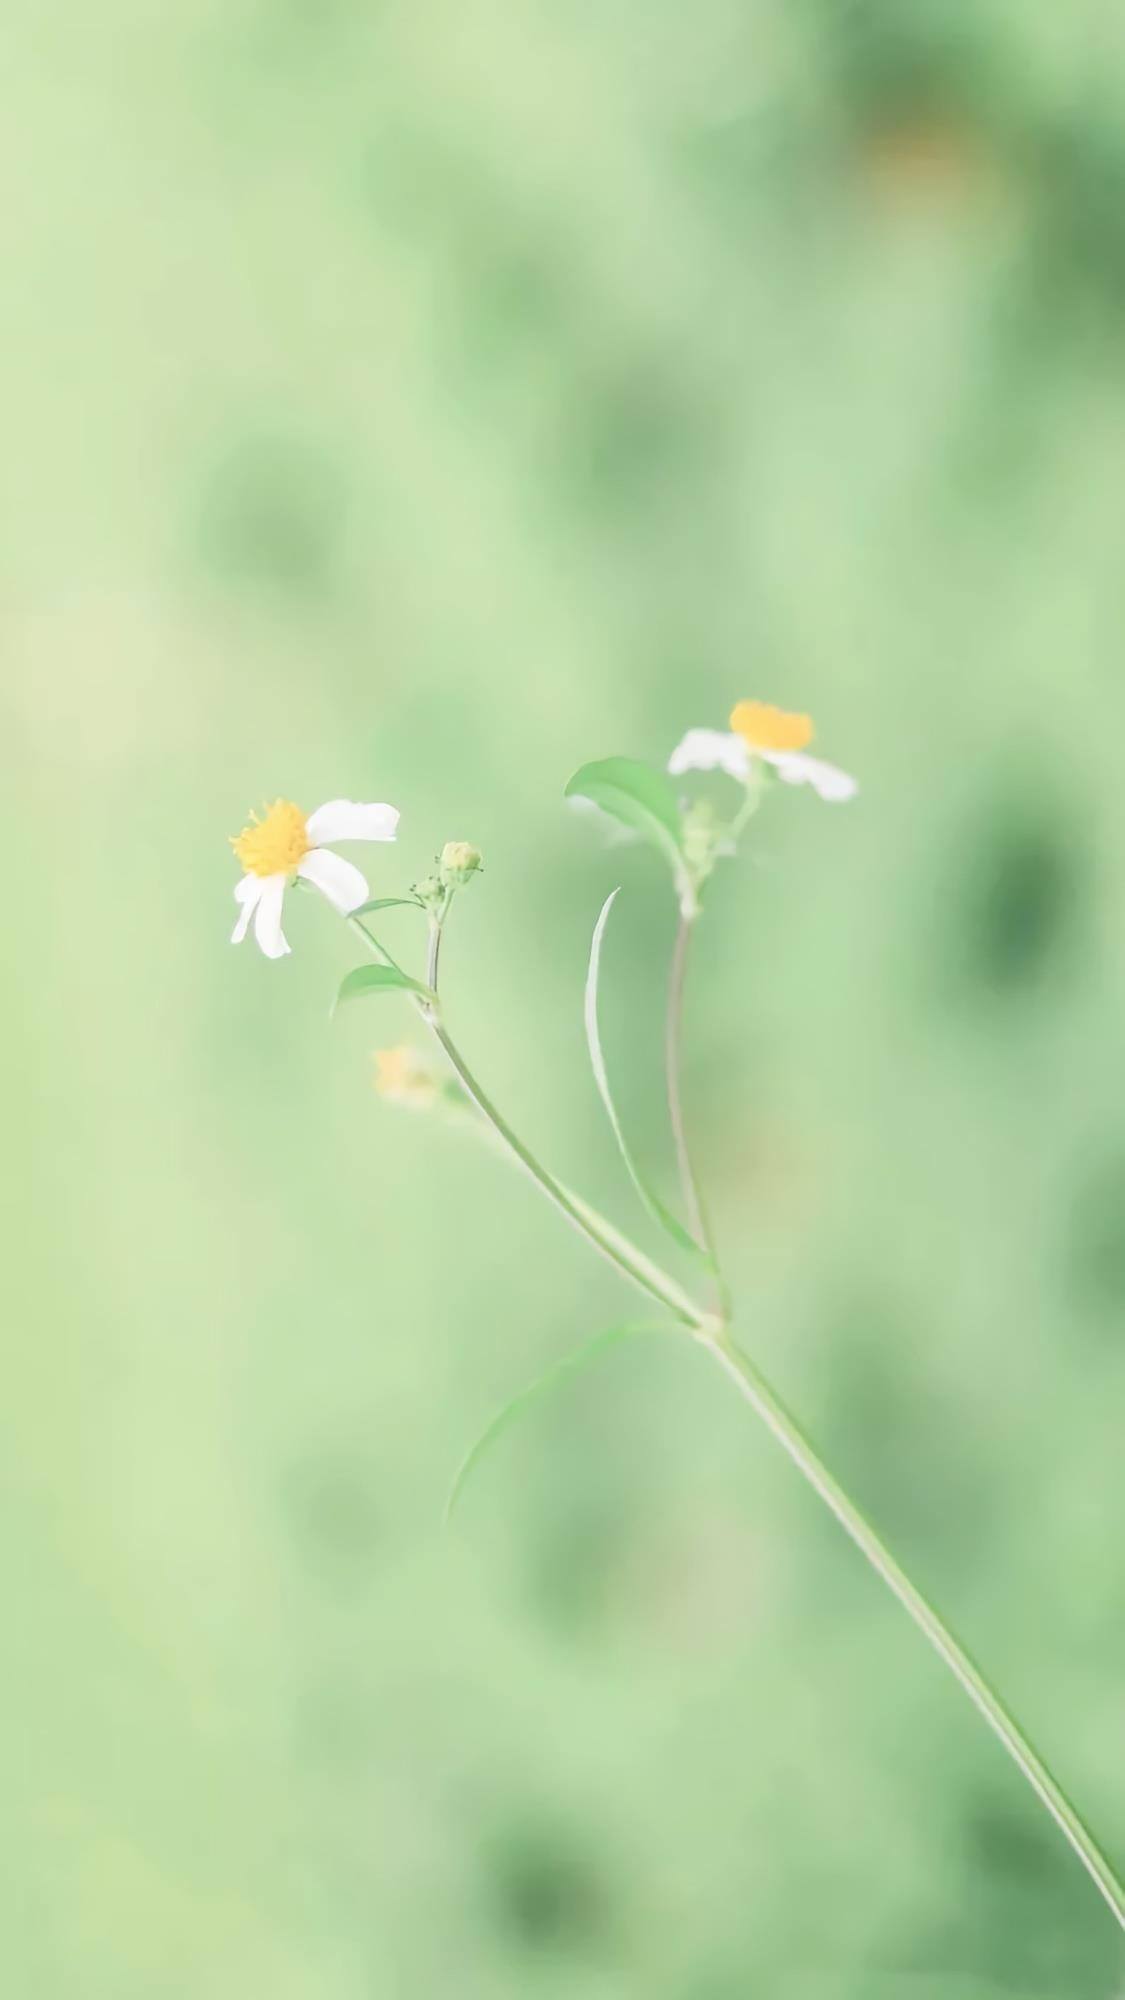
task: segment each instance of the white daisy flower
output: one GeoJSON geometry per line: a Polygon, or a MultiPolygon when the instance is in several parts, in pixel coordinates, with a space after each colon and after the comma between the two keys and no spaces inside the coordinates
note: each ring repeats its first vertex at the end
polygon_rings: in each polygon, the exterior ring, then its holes
{"type": "Polygon", "coordinates": [[[365,804],[344,800],[331,800],[307,816],[293,803],[279,799],[267,808],[262,819],[252,812],[250,822],[230,843],[246,871],[233,892],[241,910],[232,934],[232,943],[242,942],[253,919],[256,940],[267,957],[277,959],[291,951],[280,926],[285,888],[295,874],[315,885],[341,914],[349,915],[370,898],[366,878],[355,865],[322,844],[327,841],[394,841],[399,812],[388,804],[365,804]]]}
{"type": "Polygon", "coordinates": [[[700,727],[689,730],[670,757],[668,769],[675,776],[690,770],[722,770],[744,785],[750,781],[755,757],[770,765],[784,782],[795,785],[810,784],[825,801],[842,802],[854,797],[858,789],[856,780],[836,767],[804,753],[814,731],[808,716],[791,714],[757,701],[738,702],[731,715],[729,733],[700,727]]]}

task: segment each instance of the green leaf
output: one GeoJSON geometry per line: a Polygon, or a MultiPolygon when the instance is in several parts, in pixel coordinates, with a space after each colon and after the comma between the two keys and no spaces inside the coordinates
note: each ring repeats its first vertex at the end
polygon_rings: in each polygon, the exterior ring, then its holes
{"type": "Polygon", "coordinates": [[[602,942],[610,912],[619,890],[615,889],[605,901],[596,924],[592,938],[584,1000],[586,1038],[595,1081],[626,1169],[642,1202],[654,1219],[681,1249],[708,1262],[707,1254],[648,1184],[639,1169],[626,1139],[612,1095],[600,1040],[598,1017],[598,987],[602,942]]]}
{"type": "Polygon", "coordinates": [[[656,1321],[622,1323],[604,1330],[550,1367],[545,1373],[509,1399],[493,1417],[462,1460],[446,1503],[445,1526],[449,1526],[468,1481],[486,1454],[508,1428],[541,1397],[549,1393],[623,1340],[638,1334],[679,1332],[677,1328],[656,1321]]]}
{"type": "Polygon", "coordinates": [[[680,812],[675,790],[666,775],[635,759],[612,758],[583,765],[570,779],[564,796],[586,798],[642,837],[668,860],[679,883],[685,876],[680,812]]]}
{"type": "Polygon", "coordinates": [[[392,907],[409,907],[419,909],[424,907],[415,897],[386,897],[369,900],[348,914],[354,917],[360,917],[373,912],[392,907]]]}
{"type": "Polygon", "coordinates": [[[432,1002],[437,998],[430,989],[396,967],[380,964],[357,967],[343,979],[336,995],[332,1010],[333,1014],[344,1003],[378,993],[396,990],[410,992],[432,1002]]]}

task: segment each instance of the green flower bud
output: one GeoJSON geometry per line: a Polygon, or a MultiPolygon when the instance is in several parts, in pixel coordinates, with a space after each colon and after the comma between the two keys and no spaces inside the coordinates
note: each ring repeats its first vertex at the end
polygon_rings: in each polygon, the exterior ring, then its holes
{"type": "Polygon", "coordinates": [[[699,798],[685,809],[682,820],[684,853],[689,873],[697,885],[707,880],[720,856],[730,851],[728,842],[729,830],[708,799],[699,798]]]}
{"type": "Polygon", "coordinates": [[[446,893],[445,883],[434,873],[413,885],[413,892],[420,902],[428,909],[437,911],[444,902],[446,893]]]}
{"type": "Polygon", "coordinates": [[[464,887],[482,865],[482,858],[479,850],[470,844],[462,841],[446,842],[441,854],[439,866],[441,882],[449,889],[464,887]]]}

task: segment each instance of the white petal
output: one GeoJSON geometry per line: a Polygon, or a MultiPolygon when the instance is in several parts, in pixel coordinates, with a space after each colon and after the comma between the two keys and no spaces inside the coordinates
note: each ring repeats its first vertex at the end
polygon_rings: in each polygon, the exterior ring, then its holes
{"type": "Polygon", "coordinates": [[[289,954],[290,948],[281,930],[282,908],[287,877],[282,872],[262,879],[260,893],[256,901],[254,928],[256,940],[265,955],[273,960],[289,954]]]}
{"type": "Polygon", "coordinates": [[[690,770],[709,771],[719,767],[739,782],[746,782],[750,768],[749,752],[743,739],[735,734],[702,728],[695,728],[688,731],[669,759],[668,771],[676,776],[690,770]]]}
{"type": "Polygon", "coordinates": [[[343,800],[333,800],[322,805],[309,815],[307,826],[309,839],[316,846],[343,840],[394,841],[399,816],[398,810],[387,804],[366,804],[343,800]]]}
{"type": "Polygon", "coordinates": [[[298,866],[297,873],[317,887],[340,913],[347,915],[368,900],[369,892],[365,877],[354,864],[328,849],[316,848],[306,854],[298,866]]]}
{"type": "Polygon", "coordinates": [[[831,802],[844,802],[854,797],[858,790],[857,781],[836,767],[800,752],[761,752],[764,759],[776,769],[780,778],[788,784],[810,784],[824,800],[831,802]]]}
{"type": "Polygon", "coordinates": [[[262,878],[247,872],[235,886],[234,894],[241,907],[240,913],[231,936],[231,942],[237,944],[244,940],[253,914],[260,897],[264,883],[262,878]]]}

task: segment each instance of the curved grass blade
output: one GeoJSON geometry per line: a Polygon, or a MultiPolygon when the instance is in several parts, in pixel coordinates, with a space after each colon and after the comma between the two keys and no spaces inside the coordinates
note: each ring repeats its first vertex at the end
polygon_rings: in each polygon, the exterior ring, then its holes
{"type": "Polygon", "coordinates": [[[648,1333],[677,1333],[679,1329],[665,1322],[623,1322],[604,1330],[554,1364],[535,1380],[508,1400],[493,1417],[462,1460],[448,1497],[444,1517],[445,1527],[449,1526],[469,1479],[493,1445],[535,1402],[628,1337],[648,1333]]]}
{"type": "Polygon", "coordinates": [[[648,1184],[637,1165],[627,1141],[611,1092],[601,1044],[598,1020],[598,987],[602,941],[611,909],[619,890],[615,889],[605,901],[593,932],[584,997],[584,1014],[587,1044],[594,1078],[624,1164],[640,1199],[652,1217],[681,1249],[710,1265],[708,1254],[648,1184]]]}

